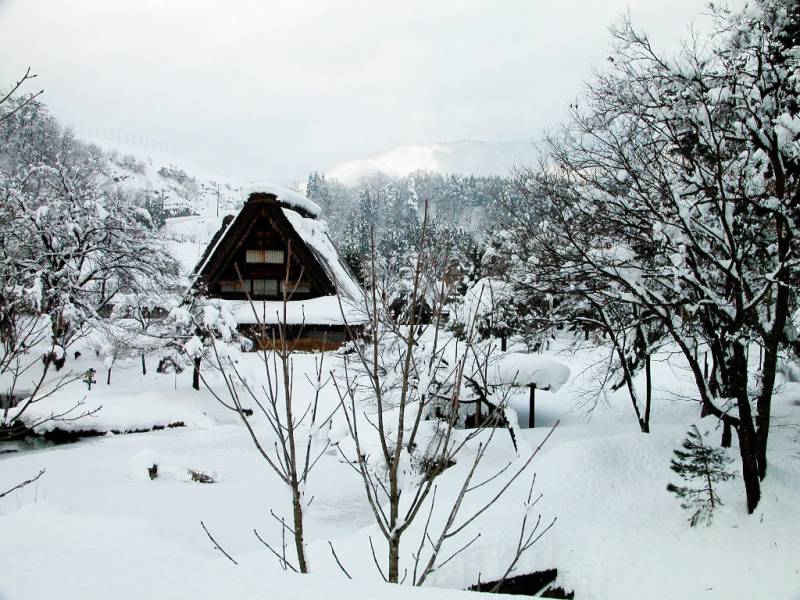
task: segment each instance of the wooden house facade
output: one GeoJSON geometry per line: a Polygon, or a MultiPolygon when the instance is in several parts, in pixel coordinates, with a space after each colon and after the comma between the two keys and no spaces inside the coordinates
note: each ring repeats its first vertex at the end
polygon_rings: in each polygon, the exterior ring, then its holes
{"type": "Polygon", "coordinates": [[[195,288],[205,296],[226,304],[236,319],[239,331],[254,341],[256,346],[271,345],[273,339],[280,339],[279,325],[298,350],[314,350],[339,346],[360,330],[364,321],[356,307],[363,292],[347,268],[337,255],[323,221],[318,220],[319,207],[301,195],[269,186],[264,191],[252,190],[239,214],[227,217],[207,248],[196,269],[195,288]]]}

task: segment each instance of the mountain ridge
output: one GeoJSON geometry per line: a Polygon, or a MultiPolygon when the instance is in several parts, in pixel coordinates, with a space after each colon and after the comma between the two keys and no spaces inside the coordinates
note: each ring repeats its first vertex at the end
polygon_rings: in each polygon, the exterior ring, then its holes
{"type": "Polygon", "coordinates": [[[382,174],[389,177],[402,177],[417,171],[430,171],[444,174],[449,173],[482,176],[506,176],[516,167],[534,164],[537,156],[537,152],[532,142],[515,141],[507,142],[491,142],[479,140],[459,140],[459,141],[400,146],[385,152],[363,158],[339,162],[325,171],[326,177],[339,180],[343,183],[354,183],[362,178],[377,174],[382,174]]]}

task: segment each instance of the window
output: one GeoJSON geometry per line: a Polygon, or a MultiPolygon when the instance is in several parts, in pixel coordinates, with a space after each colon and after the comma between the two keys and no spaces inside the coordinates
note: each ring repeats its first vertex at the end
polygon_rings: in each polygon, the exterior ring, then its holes
{"type": "Polygon", "coordinates": [[[285,282],[281,281],[281,292],[286,291],[290,294],[294,293],[301,294],[306,294],[310,293],[310,284],[307,282],[298,282],[295,287],[295,282],[289,282],[288,286],[284,287],[284,283],[285,282]]]}
{"type": "Polygon", "coordinates": [[[249,263],[283,264],[284,260],[284,250],[271,250],[249,249],[246,252],[246,262],[249,263]]]}
{"type": "Polygon", "coordinates": [[[243,282],[239,280],[219,280],[220,292],[237,293],[251,292],[251,281],[246,279],[243,282]]]}
{"type": "Polygon", "coordinates": [[[253,279],[253,284],[252,293],[256,296],[273,296],[277,295],[278,283],[276,279],[253,279]]]}

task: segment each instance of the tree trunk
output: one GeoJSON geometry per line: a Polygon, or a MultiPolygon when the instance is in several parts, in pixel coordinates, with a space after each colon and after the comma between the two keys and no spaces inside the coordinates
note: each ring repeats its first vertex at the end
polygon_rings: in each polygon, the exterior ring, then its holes
{"type": "Polygon", "coordinates": [[[651,408],[652,394],[651,360],[650,354],[648,353],[645,358],[645,374],[646,394],[644,415],[642,431],[646,433],[650,433],[649,425],[651,408]]]}
{"type": "Polygon", "coordinates": [[[741,455],[743,479],[745,486],[748,513],[753,513],[760,499],[760,480],[758,474],[758,464],[755,432],[751,421],[749,420],[743,420],[737,430],[741,455]]]}
{"type": "Polygon", "coordinates": [[[723,429],[721,441],[721,445],[723,448],[727,448],[731,447],[732,441],[732,427],[728,421],[723,421],[723,429]]]}
{"type": "Polygon", "coordinates": [[[399,583],[399,558],[400,538],[394,535],[389,540],[389,557],[388,580],[391,583],[399,583]]]}
{"type": "Polygon", "coordinates": [[[192,387],[196,390],[200,391],[200,373],[201,357],[197,357],[194,359],[193,378],[192,387]]]}
{"type": "Polygon", "coordinates": [[[758,473],[758,451],[755,428],[753,422],[748,391],[747,358],[746,349],[742,343],[734,343],[730,364],[727,367],[730,390],[735,395],[739,414],[739,421],[737,429],[742,465],[742,473],[745,487],[748,513],[753,513],[760,499],[760,481],[758,473]]]}
{"type": "Polygon", "coordinates": [[[390,510],[389,521],[391,528],[391,533],[388,540],[389,550],[388,581],[391,583],[399,583],[399,558],[400,538],[401,532],[397,531],[399,519],[399,507],[401,492],[398,482],[397,465],[396,459],[390,468],[389,495],[390,510]]]}
{"type": "Polygon", "coordinates": [[[767,466],[767,452],[771,407],[771,401],[776,376],[778,357],[778,342],[772,347],[764,349],[764,360],[761,380],[762,384],[761,389],[757,402],[755,422],[757,427],[756,434],[758,469],[759,478],[763,480],[766,476],[767,466]]]}
{"type": "Polygon", "coordinates": [[[111,379],[111,375],[112,367],[109,367],[107,371],[107,385],[110,385],[111,379]]]}
{"type": "Polygon", "coordinates": [[[145,357],[145,353],[141,353],[142,375],[146,375],[147,373],[145,357]]]}
{"type": "MultiPolygon", "coordinates": [[[[776,220],[776,234],[779,259],[781,266],[777,279],[778,283],[775,291],[774,318],[771,328],[764,337],[762,380],[762,388],[757,403],[757,411],[755,420],[757,428],[756,436],[759,479],[765,479],[767,468],[767,450],[772,396],[774,389],[780,343],[782,339],[789,314],[789,302],[792,285],[786,263],[792,252],[792,229],[783,223],[782,217],[776,220]]],[[[785,191],[782,176],[777,183],[776,191],[785,191]]]]}
{"type": "Polygon", "coordinates": [[[294,537],[298,563],[298,568],[301,573],[308,573],[308,568],[305,555],[303,521],[303,513],[302,500],[299,489],[299,485],[294,481],[292,486],[293,504],[293,515],[294,537]]]}

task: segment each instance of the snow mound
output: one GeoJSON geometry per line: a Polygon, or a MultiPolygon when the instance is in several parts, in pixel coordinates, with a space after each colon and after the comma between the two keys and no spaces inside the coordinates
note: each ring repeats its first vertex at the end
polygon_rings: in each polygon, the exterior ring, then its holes
{"type": "Polygon", "coordinates": [[[493,277],[486,277],[479,280],[467,290],[461,302],[456,304],[454,308],[454,315],[456,320],[465,324],[469,323],[474,319],[479,319],[496,312],[498,307],[512,300],[514,296],[513,286],[499,278],[493,277]]]}
{"type": "Polygon", "coordinates": [[[254,182],[246,185],[242,188],[243,200],[246,202],[250,195],[256,193],[266,193],[273,194],[277,197],[278,201],[292,207],[299,208],[317,218],[321,213],[320,206],[302,194],[272,183],[266,182],[254,182]]]}
{"type": "Polygon", "coordinates": [[[134,481],[147,481],[151,479],[149,471],[154,465],[158,465],[160,461],[158,454],[149,448],[138,452],[132,456],[128,463],[130,479],[134,481]]]}
{"type": "Polygon", "coordinates": [[[165,401],[164,395],[156,391],[151,391],[135,394],[98,391],[87,392],[83,399],[72,393],[62,393],[27,407],[19,418],[22,423],[38,434],[56,430],[75,432],[89,431],[104,432],[133,432],[179,426],[206,428],[215,424],[195,403],[175,399],[165,401]],[[79,418],[75,418],[84,413],[89,415],[79,418]]]}
{"type": "Polygon", "coordinates": [[[174,460],[163,459],[154,451],[147,448],[138,452],[131,457],[128,464],[129,470],[129,478],[134,481],[141,482],[147,482],[153,479],[166,480],[173,480],[181,482],[192,482],[196,480],[196,476],[204,476],[215,482],[219,482],[221,478],[221,472],[216,469],[203,469],[174,460]],[[155,477],[151,477],[151,469],[155,466],[155,477]]]}
{"type": "Polygon", "coordinates": [[[570,375],[570,368],[549,356],[513,352],[501,355],[492,360],[488,366],[488,385],[515,385],[520,386],[535,385],[538,389],[556,391],[566,383],[570,375]]]}

